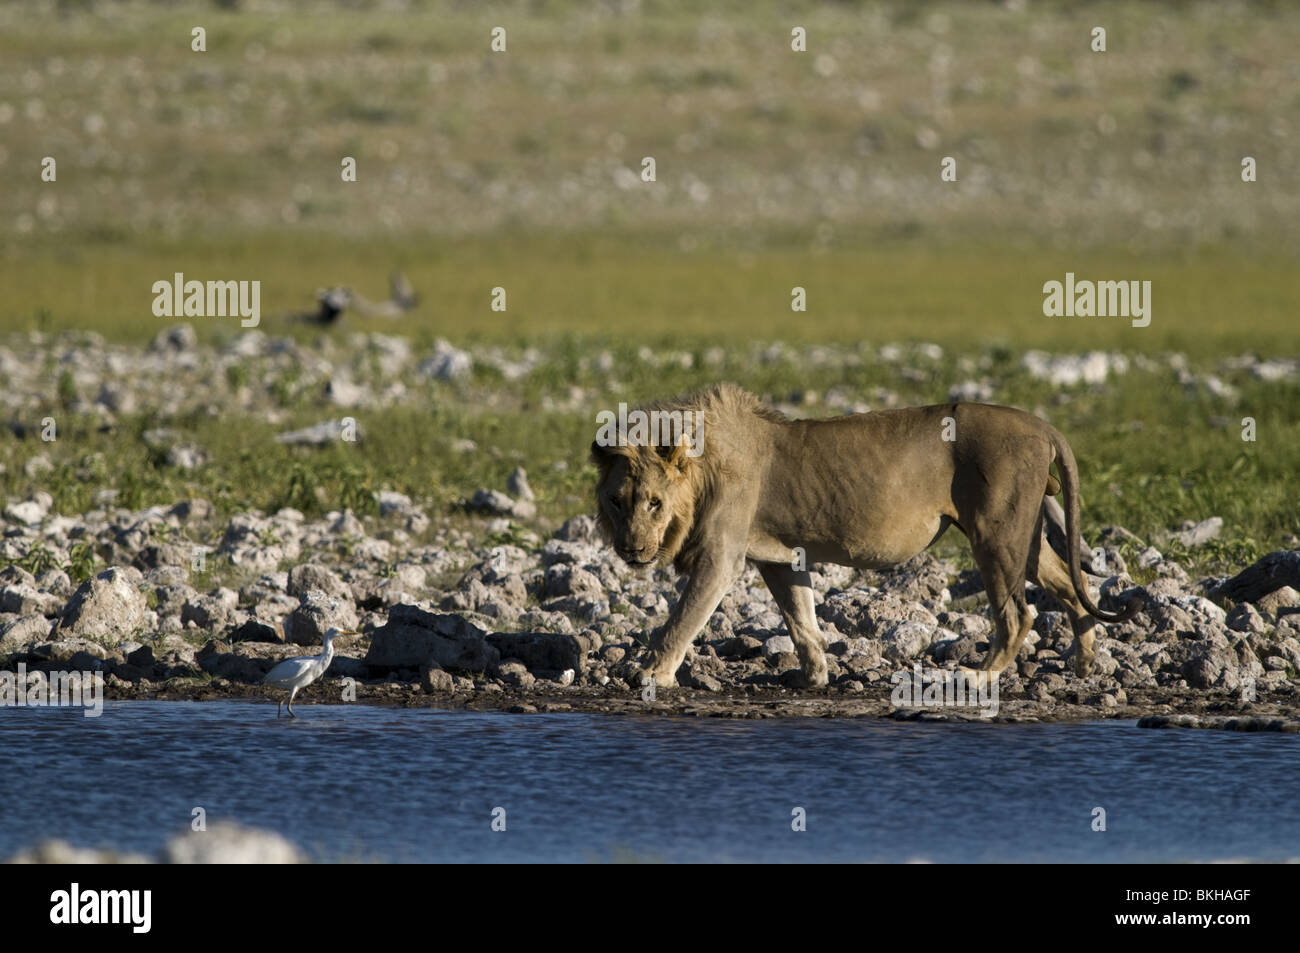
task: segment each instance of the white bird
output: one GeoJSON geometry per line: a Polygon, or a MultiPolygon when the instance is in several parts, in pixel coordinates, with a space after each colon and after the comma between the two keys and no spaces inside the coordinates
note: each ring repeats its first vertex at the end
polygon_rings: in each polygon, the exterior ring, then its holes
{"type": "MultiPolygon", "coordinates": [[[[358,633],[331,627],[323,637],[324,651],[318,656],[297,657],[284,660],[272,668],[264,678],[263,684],[289,689],[288,702],[288,711],[291,717],[296,717],[292,707],[293,700],[299,690],[319,678],[328,668],[334,656],[332,641],[342,635],[353,635],[358,633]]],[[[277,706],[277,717],[280,717],[282,707],[285,703],[281,700],[277,706]]]]}

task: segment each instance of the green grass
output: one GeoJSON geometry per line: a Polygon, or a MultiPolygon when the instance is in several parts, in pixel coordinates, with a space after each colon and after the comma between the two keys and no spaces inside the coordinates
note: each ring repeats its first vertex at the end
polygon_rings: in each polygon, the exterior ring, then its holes
{"type": "MultiPolygon", "coordinates": [[[[196,279],[245,277],[262,281],[262,331],[310,340],[316,331],[284,320],[288,313],[312,308],[311,288],[347,283],[374,300],[386,298],[387,271],[400,264],[424,299],[420,309],[398,320],[348,316],[348,328],[404,334],[425,345],[436,336],[489,343],[547,343],[568,335],[733,345],[752,340],[800,343],[930,340],[956,351],[990,345],[1063,351],[1096,349],[1151,353],[1177,349],[1198,358],[1244,353],[1294,354],[1300,291],[1293,252],[1257,253],[1226,247],[1135,254],[1094,250],[1064,251],[1009,245],[859,239],[813,250],[810,238],[795,231],[765,236],[761,245],[740,235],[718,235],[714,242],[684,253],[671,235],[600,233],[560,234],[530,233],[424,241],[415,256],[410,241],[350,242],[338,236],[260,235],[237,241],[192,241],[72,250],[49,244],[27,247],[0,259],[0,284],[11,290],[0,308],[6,326],[15,330],[93,329],[113,339],[144,341],[175,321],[152,315],[152,284],[178,271],[196,279]],[[1042,315],[1044,282],[1062,281],[1068,270],[1080,278],[1152,281],[1153,317],[1149,327],[1135,329],[1123,318],[1049,318],[1042,315]],[[808,311],[791,312],[791,288],[806,288],[808,311]],[[506,288],[507,311],[491,310],[492,288],[506,288]]],[[[202,338],[225,341],[244,331],[235,319],[191,319],[202,338]]]]}
{"type": "MultiPolygon", "coordinates": [[[[425,502],[438,520],[477,525],[455,505],[479,486],[501,487],[515,465],[525,465],[538,500],[542,528],[588,509],[593,474],[585,459],[598,408],[688,389],[725,376],[778,400],[812,387],[824,394],[832,388],[871,403],[878,387],[895,391],[904,404],[943,401],[950,385],[969,376],[957,364],[980,352],[958,349],[935,361],[918,357],[890,365],[870,357],[866,364],[811,372],[789,362],[766,363],[733,353],[720,371],[703,367],[703,349],[684,339],[664,341],[695,355],[696,368],[654,367],[638,362],[628,341],[580,337],[567,338],[548,361],[522,381],[506,382],[485,369],[464,385],[434,385],[428,405],[352,411],[366,437],[355,445],[339,441],[324,448],[289,447],[275,442],[275,434],[331,415],[306,393],[289,403],[289,419],[272,425],[254,415],[196,417],[170,422],[211,453],[212,464],[194,473],[170,468],[138,435],[157,420],[128,415],[110,432],[73,419],[56,443],[41,445],[55,471],[32,481],[23,476],[22,464],[33,444],[0,441],[0,493],[19,497],[41,488],[52,493],[60,512],[84,512],[102,487],[116,487],[119,504],[135,508],[195,496],[207,497],[226,515],[254,507],[269,512],[288,505],[313,516],[346,506],[361,514],[375,513],[374,491],[393,488],[425,502]],[[576,410],[542,410],[542,400],[562,383],[582,387],[587,395],[576,410]],[[604,348],[615,354],[616,381],[569,357],[604,348]],[[458,438],[474,439],[479,451],[465,455],[451,449],[458,438]]],[[[1188,519],[1225,518],[1224,540],[1197,551],[1169,553],[1207,571],[1230,569],[1275,547],[1294,531],[1293,475],[1300,466],[1300,425],[1294,417],[1296,385],[1265,384],[1241,372],[1226,375],[1241,393],[1236,403],[1183,389],[1170,369],[1134,370],[1102,387],[1079,386],[1061,394],[1021,369],[1015,352],[993,350],[984,373],[1001,382],[998,400],[1045,412],[1072,443],[1081,467],[1086,532],[1117,523],[1147,539],[1188,519]],[[1257,418],[1257,441],[1243,443],[1238,422],[1246,414],[1257,418]]]]}

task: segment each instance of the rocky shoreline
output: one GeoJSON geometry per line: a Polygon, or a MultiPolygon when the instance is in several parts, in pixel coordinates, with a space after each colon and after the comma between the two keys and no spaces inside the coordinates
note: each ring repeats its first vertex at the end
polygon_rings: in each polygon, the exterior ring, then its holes
{"type": "MultiPolygon", "coordinates": [[[[1037,618],[1013,669],[1000,676],[996,708],[898,703],[894,690],[923,672],[950,672],[982,661],[991,628],[977,575],[927,553],[888,573],[817,565],[813,574],[832,681],[825,690],[797,690],[798,662],[779,615],[756,571],[750,570],[723,602],[678,672],[679,687],[645,699],[629,667],[655,625],[663,623],[680,583],[671,572],[633,571],[598,539],[590,516],[572,517],[548,539],[508,521],[532,504],[525,473],[517,471],[506,492],[481,490],[465,507],[483,514],[477,526],[439,525],[400,493],[378,493],[380,515],[362,520],[345,510],[310,521],[297,511],[249,512],[219,521],[203,499],[134,511],[106,507],[74,518],[54,514],[42,493],[5,507],[3,550],[12,558],[39,538],[58,566],[87,541],[111,555],[113,566],[75,586],[60,568],[33,573],[14,563],[0,571],[0,670],[100,672],[108,699],[275,698],[259,682],[282,658],[313,653],[330,626],[362,632],[336,641],[337,655],[325,677],[299,694],[305,712],[313,701],[516,711],[724,717],[872,717],[1009,722],[1136,719],[1145,727],[1218,727],[1240,730],[1300,731],[1300,550],[1276,551],[1234,576],[1192,581],[1182,567],[1148,544],[1137,557],[1149,582],[1135,587],[1117,547],[1126,531],[1107,528],[1095,556],[1113,572],[1089,577],[1105,598],[1139,589],[1146,599],[1142,614],[1099,635],[1096,673],[1083,680],[1072,675],[1070,625],[1048,595],[1030,587],[1037,618]],[[489,541],[509,528],[511,543],[489,541]]],[[[1211,520],[1179,531],[1194,536],[1218,532],[1211,520]]]]}
{"type": "MultiPolygon", "coordinates": [[[[900,721],[1014,724],[1108,720],[1136,720],[1141,728],[1192,728],[1300,733],[1296,702],[1286,693],[1243,704],[1235,693],[1170,690],[1135,691],[1123,706],[1104,708],[1079,700],[1076,692],[1044,700],[1027,697],[1003,698],[997,715],[985,716],[976,709],[898,707],[891,700],[889,687],[874,686],[858,692],[830,690],[818,691],[770,690],[706,692],[683,687],[649,701],[626,689],[577,689],[540,692],[505,689],[426,693],[418,685],[387,682],[365,685],[354,700],[359,703],[399,707],[515,713],[578,713],[742,719],[789,718],[887,718],[900,721]]],[[[208,685],[116,686],[105,691],[109,700],[208,701],[266,697],[261,687],[217,680],[208,685]]],[[[343,686],[328,684],[300,693],[297,704],[307,713],[310,703],[344,704],[343,686]]]]}

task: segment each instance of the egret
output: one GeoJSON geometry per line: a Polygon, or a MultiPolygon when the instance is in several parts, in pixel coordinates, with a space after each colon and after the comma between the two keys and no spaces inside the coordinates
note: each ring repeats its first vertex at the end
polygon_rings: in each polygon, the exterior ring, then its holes
{"type": "MultiPolygon", "coordinates": [[[[319,678],[328,668],[334,656],[332,641],[342,635],[356,635],[354,631],[329,628],[323,639],[324,649],[321,655],[291,658],[280,662],[269,671],[263,680],[263,684],[289,689],[288,702],[288,711],[291,717],[297,718],[292,708],[293,700],[299,690],[319,678]]],[[[277,716],[279,718],[284,701],[280,701],[277,706],[277,716]]]]}

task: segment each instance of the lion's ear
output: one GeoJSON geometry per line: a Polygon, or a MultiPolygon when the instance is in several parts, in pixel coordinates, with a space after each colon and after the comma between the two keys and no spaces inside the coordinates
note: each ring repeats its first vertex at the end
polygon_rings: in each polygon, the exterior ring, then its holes
{"type": "Polygon", "coordinates": [[[604,445],[598,440],[592,443],[590,449],[590,460],[601,468],[610,466],[618,456],[630,457],[629,447],[619,444],[604,445]]]}
{"type": "Polygon", "coordinates": [[[666,466],[671,469],[684,474],[689,458],[689,443],[684,434],[682,439],[673,447],[667,459],[666,466]]]}

